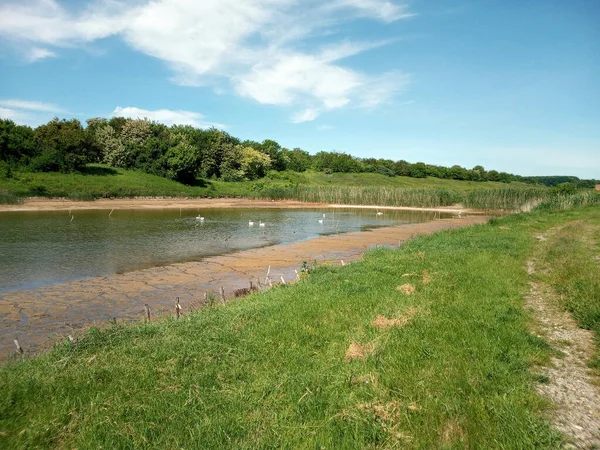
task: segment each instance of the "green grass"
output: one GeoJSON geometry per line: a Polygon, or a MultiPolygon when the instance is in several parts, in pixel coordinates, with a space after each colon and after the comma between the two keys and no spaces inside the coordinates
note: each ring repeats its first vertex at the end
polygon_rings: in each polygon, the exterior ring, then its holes
{"type": "MultiPolygon", "coordinates": [[[[596,339],[600,339],[600,212],[591,217],[587,217],[585,221],[572,222],[548,234],[548,240],[543,242],[543,248],[541,254],[541,261],[547,273],[540,276],[551,284],[558,295],[563,307],[571,312],[581,327],[595,332],[596,339]]],[[[597,352],[590,364],[600,370],[600,353],[597,352]]]]}
{"type": "Polygon", "coordinates": [[[13,193],[0,190],[0,204],[18,204],[23,203],[23,199],[22,198],[17,196],[13,193]]]}
{"type": "Polygon", "coordinates": [[[199,180],[195,186],[188,186],[159,177],[140,172],[113,168],[97,164],[90,164],[83,172],[70,174],[52,173],[29,173],[13,172],[10,178],[0,178],[0,190],[10,193],[14,197],[42,196],[51,197],[67,197],[78,200],[92,200],[97,198],[149,196],[184,197],[207,197],[234,196],[269,199],[284,199],[351,204],[369,204],[403,206],[444,206],[470,199],[474,193],[491,190],[492,194],[482,195],[477,207],[498,209],[497,197],[504,197],[507,186],[511,186],[511,191],[524,192],[519,198],[532,198],[531,192],[539,192],[528,185],[520,183],[505,184],[490,182],[474,182],[431,178],[389,177],[378,174],[325,174],[321,172],[308,171],[304,173],[288,172],[272,172],[265,178],[251,182],[226,182],[211,180],[199,180]]]}
{"type": "Polygon", "coordinates": [[[525,262],[534,250],[535,234],[572,220],[599,220],[599,209],[590,207],[558,212],[542,210],[492,220],[490,224],[413,239],[399,250],[378,249],[367,254],[363,260],[343,267],[318,267],[295,285],[282,286],[224,305],[190,314],[184,320],[93,329],[78,342],[60,344],[52,352],[0,367],[0,448],[222,448],[551,448],[560,446],[561,438],[540,415],[548,405],[537,396],[533,385],[541,380],[530,372],[531,365],[547,362],[550,350],[546,343],[529,332],[529,317],[523,307],[523,296],[528,290],[525,262]],[[380,330],[370,324],[379,315],[396,318],[412,315],[412,320],[402,327],[380,330]],[[365,359],[345,361],[346,350],[353,341],[373,350],[365,359]],[[409,296],[396,289],[406,282],[414,285],[416,292],[409,296]],[[432,280],[424,283],[425,272],[432,280]]]}

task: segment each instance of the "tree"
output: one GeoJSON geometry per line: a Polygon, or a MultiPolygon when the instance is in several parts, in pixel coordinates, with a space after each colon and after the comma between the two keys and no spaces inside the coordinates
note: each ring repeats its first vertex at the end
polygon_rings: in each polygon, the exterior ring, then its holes
{"type": "Polygon", "coordinates": [[[0,160],[1,160],[13,165],[20,164],[26,165],[31,157],[35,156],[36,152],[36,145],[34,136],[34,132],[29,126],[16,125],[13,121],[5,119],[0,119],[0,160]]]}
{"type": "Polygon", "coordinates": [[[280,144],[273,140],[269,140],[267,139],[262,142],[259,149],[261,151],[270,157],[272,169],[279,171],[286,170],[288,162],[286,155],[283,154],[280,144]]]}
{"type": "Polygon", "coordinates": [[[287,168],[294,171],[299,172],[303,172],[310,168],[311,164],[311,157],[309,153],[299,148],[295,148],[291,151],[286,149],[282,150],[282,151],[287,159],[287,168]]]}
{"type": "Polygon", "coordinates": [[[245,178],[251,180],[264,177],[266,173],[271,167],[271,161],[269,156],[251,147],[244,147],[240,145],[241,149],[240,151],[241,155],[240,164],[240,168],[244,173],[245,178]]]}
{"type": "Polygon", "coordinates": [[[68,120],[55,118],[47,124],[39,126],[35,131],[35,139],[42,150],[40,155],[32,161],[33,168],[44,171],[52,171],[56,170],[64,172],[69,172],[81,169],[88,162],[89,158],[86,152],[85,142],[86,142],[84,129],[78,119],[74,119],[68,120]]]}
{"type": "Polygon", "coordinates": [[[426,178],[427,176],[427,168],[424,162],[418,162],[411,165],[410,166],[410,176],[416,178],[426,178]]]}
{"type": "Polygon", "coordinates": [[[106,124],[97,128],[95,135],[95,139],[101,150],[103,157],[102,161],[106,164],[115,167],[127,167],[127,153],[119,137],[111,125],[106,124]]]}
{"type": "Polygon", "coordinates": [[[195,181],[196,173],[198,168],[199,154],[196,147],[190,144],[184,134],[179,132],[174,132],[171,136],[171,146],[168,151],[166,156],[167,166],[167,178],[178,181],[182,183],[190,184],[195,181]]]}

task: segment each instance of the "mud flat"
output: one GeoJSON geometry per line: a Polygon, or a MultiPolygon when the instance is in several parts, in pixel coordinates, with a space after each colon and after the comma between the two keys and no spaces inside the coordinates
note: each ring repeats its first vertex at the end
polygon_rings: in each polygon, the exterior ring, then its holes
{"type": "MultiPolygon", "coordinates": [[[[320,237],[306,241],[266,247],[206,258],[201,261],[176,264],[46,286],[30,290],[11,291],[0,294],[0,359],[6,359],[15,349],[13,340],[17,339],[27,353],[34,353],[48,347],[51,343],[68,335],[74,336],[83,331],[86,326],[105,323],[114,318],[120,321],[141,320],[144,315],[144,305],[148,304],[154,315],[174,313],[175,297],[179,297],[184,313],[202,306],[203,294],[209,291],[218,293],[223,286],[227,298],[231,299],[235,290],[249,287],[250,282],[265,278],[267,267],[271,267],[270,279],[292,281],[304,261],[338,264],[359,259],[365,251],[375,246],[397,246],[413,236],[487,222],[490,217],[481,215],[439,220],[416,224],[320,237]]],[[[250,201],[233,199],[211,201],[206,198],[206,204],[219,204],[219,209],[231,203],[238,207],[250,201]]],[[[198,200],[178,200],[167,200],[175,207],[198,207],[198,200]]],[[[61,209],[71,202],[81,206],[83,202],[74,202],[43,200],[55,209],[61,209]]],[[[154,205],[154,200],[132,200],[138,205],[154,205]]],[[[131,200],[118,200],[124,209],[131,209],[131,200]]],[[[264,207],[272,202],[251,202],[252,207],[264,207]]],[[[275,202],[280,209],[283,202],[275,202]]],[[[94,205],[104,201],[88,202],[94,205]]],[[[296,202],[284,202],[292,205],[296,202]]]]}

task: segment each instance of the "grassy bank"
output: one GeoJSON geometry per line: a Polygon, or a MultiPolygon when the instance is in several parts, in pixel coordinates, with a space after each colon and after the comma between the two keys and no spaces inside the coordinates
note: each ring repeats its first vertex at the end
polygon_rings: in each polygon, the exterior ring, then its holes
{"type": "MultiPolygon", "coordinates": [[[[542,242],[541,261],[543,269],[540,277],[551,285],[559,296],[563,308],[571,312],[578,323],[580,327],[594,331],[597,337],[600,338],[600,220],[582,220],[570,223],[549,233],[546,240],[542,242]]],[[[600,370],[600,353],[597,353],[594,360],[590,361],[590,365],[600,370]]]]}
{"type": "Polygon", "coordinates": [[[451,231],[412,240],[399,250],[378,249],[367,254],[363,261],[340,267],[319,267],[295,285],[278,287],[223,306],[192,313],[183,320],[92,330],[79,342],[61,344],[50,353],[0,368],[0,447],[119,448],[375,448],[550,448],[559,445],[561,438],[539,415],[546,405],[535,392],[531,366],[548,360],[548,345],[528,331],[528,315],[523,308],[523,296],[528,290],[525,262],[536,243],[535,234],[568,221],[583,220],[600,225],[598,208],[583,208],[561,212],[541,211],[493,220],[489,225],[451,231]]]}
{"type": "Polygon", "coordinates": [[[522,183],[474,182],[431,178],[390,177],[373,173],[350,174],[330,174],[308,171],[303,173],[289,172],[272,172],[268,177],[252,182],[225,182],[214,180],[197,180],[196,185],[190,186],[140,172],[112,168],[101,165],[90,165],[80,173],[65,174],[57,173],[23,173],[13,172],[10,178],[0,179],[0,203],[8,203],[30,196],[65,197],[77,200],[92,200],[98,198],[149,196],[184,197],[207,197],[236,196],[267,199],[291,199],[304,201],[352,204],[435,207],[461,203],[468,207],[487,209],[518,209],[523,203],[538,202],[548,197],[550,191],[546,189],[537,189],[522,183]]]}

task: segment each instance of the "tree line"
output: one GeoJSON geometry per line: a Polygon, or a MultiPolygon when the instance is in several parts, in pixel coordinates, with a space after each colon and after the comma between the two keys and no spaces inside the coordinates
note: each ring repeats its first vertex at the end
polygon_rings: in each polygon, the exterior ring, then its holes
{"type": "Polygon", "coordinates": [[[88,119],[85,128],[78,119],[65,120],[55,118],[36,128],[15,124],[12,120],[0,119],[0,176],[8,177],[13,170],[56,172],[72,172],[81,170],[87,163],[102,163],[115,167],[138,170],[188,184],[194,183],[197,178],[209,178],[227,181],[243,181],[261,178],[271,170],[301,172],[311,169],[328,173],[377,173],[389,176],[405,176],[418,178],[433,177],[458,180],[511,182],[516,181],[553,186],[565,182],[581,187],[593,187],[596,180],[580,180],[576,177],[527,177],[486,169],[479,165],[469,169],[456,165],[448,167],[398,160],[354,157],[346,153],[322,151],[312,155],[299,148],[289,149],[270,139],[259,142],[239,139],[215,128],[206,129],[177,125],[170,126],[148,120],[115,117],[88,119]]]}

